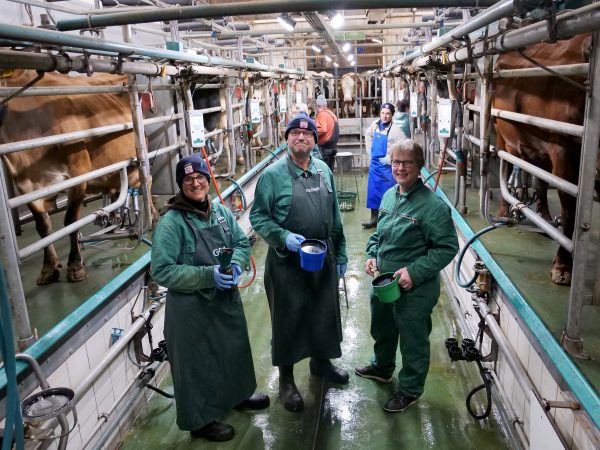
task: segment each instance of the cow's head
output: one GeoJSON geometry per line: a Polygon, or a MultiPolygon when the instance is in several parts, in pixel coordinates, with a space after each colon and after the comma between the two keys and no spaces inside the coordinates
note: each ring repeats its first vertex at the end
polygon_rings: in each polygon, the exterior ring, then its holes
{"type": "Polygon", "coordinates": [[[355,83],[355,79],[351,76],[343,76],[341,80],[341,85],[343,96],[343,102],[350,102],[354,99],[355,83]]]}

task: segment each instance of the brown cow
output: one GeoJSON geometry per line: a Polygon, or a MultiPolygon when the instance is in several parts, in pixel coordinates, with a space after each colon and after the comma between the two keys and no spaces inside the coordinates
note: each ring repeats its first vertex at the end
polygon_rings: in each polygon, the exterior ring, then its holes
{"type": "MultiPolygon", "coordinates": [[[[517,78],[499,79],[494,85],[493,107],[525,114],[582,125],[585,103],[585,92],[558,78],[551,77],[517,78]]],[[[552,132],[541,128],[496,118],[497,146],[566,180],[576,184],[578,180],[581,139],[564,134],[552,132]]],[[[528,47],[524,53],[545,66],[588,62],[591,40],[588,34],[552,44],[541,43],[528,47]]],[[[572,256],[569,251],[559,247],[551,272],[552,282],[562,285],[571,285],[572,256]]],[[[573,236],[576,202],[575,198],[559,190],[563,232],[568,238],[573,236]]],[[[536,67],[516,52],[510,52],[499,56],[497,63],[497,69],[512,69],[536,67]]],[[[543,218],[550,219],[545,188],[541,189],[538,209],[543,218]]],[[[499,216],[507,216],[507,204],[503,202],[498,213],[499,216]]],[[[581,83],[585,80],[579,78],[575,80],[581,83]]]]}
{"type": "MultiPolygon", "coordinates": [[[[97,94],[29,97],[15,97],[8,102],[4,119],[0,128],[0,144],[8,143],[103,126],[131,122],[132,118],[128,95],[104,94],[97,94]]],[[[99,137],[79,140],[2,155],[7,168],[19,191],[23,194],[31,192],[52,184],[84,174],[96,169],[136,156],[133,131],[128,130],[99,137]]],[[[119,174],[117,172],[68,189],[68,203],[64,220],[65,226],[80,219],[80,211],[86,193],[116,193],[119,188],[119,174]]],[[[95,75],[91,77],[73,77],[49,72],[36,86],[80,86],[119,85],[126,81],[126,77],[109,75],[95,75]]],[[[29,203],[39,235],[43,238],[52,232],[48,211],[54,207],[57,194],[29,203]]],[[[76,233],[71,233],[71,248],[68,261],[67,280],[71,282],[83,280],[87,276],[76,233]]],[[[41,285],[59,280],[61,265],[53,245],[45,247],[43,266],[37,283],[41,285]]],[[[22,86],[35,77],[35,71],[16,71],[8,81],[8,86],[22,86]]],[[[136,169],[129,171],[129,185],[133,187],[139,186],[138,174],[136,169]]],[[[153,208],[152,215],[156,218],[156,212],[153,208]]]]}

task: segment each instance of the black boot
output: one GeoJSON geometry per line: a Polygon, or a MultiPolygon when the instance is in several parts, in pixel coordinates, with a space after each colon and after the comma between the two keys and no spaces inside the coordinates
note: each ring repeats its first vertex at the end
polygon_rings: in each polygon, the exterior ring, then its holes
{"type": "Polygon", "coordinates": [[[231,425],[225,424],[217,421],[213,421],[199,429],[190,432],[193,438],[203,438],[215,442],[222,442],[227,441],[233,439],[235,433],[234,429],[231,425]]]}
{"type": "Polygon", "coordinates": [[[304,408],[304,403],[302,397],[297,388],[294,381],[293,370],[293,365],[289,365],[287,366],[278,366],[279,372],[279,393],[284,407],[290,411],[295,412],[302,411],[304,408]]]}
{"type": "Polygon", "coordinates": [[[347,371],[339,367],[334,366],[329,359],[311,358],[309,366],[312,375],[319,376],[324,378],[331,382],[341,384],[346,384],[349,380],[349,376],[347,371]]]}
{"type": "Polygon", "coordinates": [[[371,219],[367,222],[361,224],[364,229],[368,229],[373,228],[377,226],[378,215],[379,209],[371,209],[371,219]]]}
{"type": "Polygon", "coordinates": [[[245,409],[250,410],[260,410],[270,407],[270,399],[267,394],[259,393],[255,392],[252,396],[239,404],[234,409],[241,410],[245,409]]]}

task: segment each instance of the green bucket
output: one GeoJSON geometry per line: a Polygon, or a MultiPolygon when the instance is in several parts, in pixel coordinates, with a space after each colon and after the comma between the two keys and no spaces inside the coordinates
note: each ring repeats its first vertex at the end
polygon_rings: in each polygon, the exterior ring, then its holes
{"type": "Polygon", "coordinates": [[[394,277],[394,273],[391,272],[387,273],[383,273],[378,276],[371,282],[375,293],[382,303],[390,303],[394,302],[400,298],[401,294],[400,288],[398,284],[398,277],[394,277]]]}

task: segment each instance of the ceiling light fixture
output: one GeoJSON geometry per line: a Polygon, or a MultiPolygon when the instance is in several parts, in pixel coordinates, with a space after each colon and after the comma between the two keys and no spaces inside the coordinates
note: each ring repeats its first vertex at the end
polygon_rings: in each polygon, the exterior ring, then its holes
{"type": "Polygon", "coordinates": [[[342,47],[342,51],[347,52],[351,49],[351,44],[347,42],[345,43],[344,43],[342,47]]]}
{"type": "Polygon", "coordinates": [[[277,17],[277,21],[288,31],[293,31],[295,27],[296,23],[296,21],[291,18],[288,13],[284,13],[277,17]]]}
{"type": "Polygon", "coordinates": [[[383,41],[377,38],[372,38],[371,40],[373,41],[371,42],[378,43],[382,44],[383,42],[383,41]]]}
{"type": "Polygon", "coordinates": [[[351,54],[346,57],[347,61],[348,61],[350,62],[354,60],[354,56],[355,55],[351,54]]]}
{"type": "Polygon", "coordinates": [[[325,58],[327,62],[332,62],[332,58],[330,56],[326,55],[325,54],[325,58]]]}
{"type": "Polygon", "coordinates": [[[354,61],[350,61],[349,65],[350,63],[350,66],[354,66],[355,65],[355,61],[353,60],[354,61]]]}
{"type": "Polygon", "coordinates": [[[333,62],[333,64],[335,67],[339,67],[339,64],[337,62],[333,62]]]}
{"type": "Polygon", "coordinates": [[[322,49],[316,45],[313,44],[311,47],[313,51],[318,52],[316,53],[321,53],[322,51],[322,49]]]}
{"type": "Polygon", "coordinates": [[[330,24],[332,28],[337,29],[341,27],[344,23],[344,18],[342,14],[338,12],[330,19],[330,24]]]}

